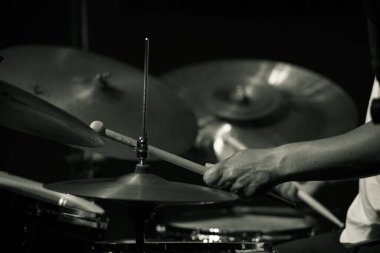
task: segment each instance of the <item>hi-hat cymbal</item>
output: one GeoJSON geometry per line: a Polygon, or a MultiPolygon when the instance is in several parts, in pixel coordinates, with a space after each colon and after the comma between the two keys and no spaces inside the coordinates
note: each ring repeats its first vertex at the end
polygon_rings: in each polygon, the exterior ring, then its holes
{"type": "Polygon", "coordinates": [[[46,185],[43,187],[56,191],[86,197],[110,200],[129,201],[133,201],[155,203],[216,203],[237,200],[237,195],[227,192],[206,187],[176,182],[170,182],[152,174],[144,173],[131,173],[118,178],[111,178],[91,179],[77,180],[55,183],[46,185]]]}
{"type": "Polygon", "coordinates": [[[0,125],[28,134],[66,144],[69,144],[92,147],[101,146],[105,143],[102,137],[81,121],[64,111],[29,93],[0,80],[0,125]]]}
{"type": "Polygon", "coordinates": [[[228,60],[224,61],[216,61],[187,66],[174,70],[163,75],[162,79],[176,89],[178,93],[192,108],[196,115],[200,129],[198,137],[198,145],[205,147],[213,147],[219,161],[231,155],[239,149],[246,147],[253,148],[262,148],[271,147],[291,142],[308,140],[326,137],[346,132],[356,126],[358,118],[355,105],[345,91],[332,81],[310,70],[287,63],[270,61],[254,60],[228,60]]]}
{"type": "MultiPolygon", "coordinates": [[[[0,53],[4,58],[0,71],[0,78],[38,96],[77,117],[88,124],[95,120],[101,120],[114,129],[124,134],[136,138],[142,135],[143,72],[136,68],[110,58],[69,48],[48,46],[28,45],[30,46],[20,46],[4,49],[0,53]]],[[[149,143],[175,154],[180,154],[186,151],[193,145],[197,132],[196,120],[190,108],[175,93],[170,90],[157,79],[150,76],[149,81],[147,115],[147,129],[149,143]]],[[[111,157],[123,159],[136,159],[135,152],[120,143],[110,142],[103,147],[90,150],[111,157]]]]}

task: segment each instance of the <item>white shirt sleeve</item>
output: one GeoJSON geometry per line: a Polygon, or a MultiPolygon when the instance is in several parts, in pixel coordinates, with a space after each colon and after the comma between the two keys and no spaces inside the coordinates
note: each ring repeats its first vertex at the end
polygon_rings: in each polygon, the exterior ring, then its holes
{"type": "Polygon", "coordinates": [[[365,121],[366,123],[372,120],[372,118],[370,112],[370,108],[372,101],[374,98],[378,98],[380,97],[380,93],[379,84],[377,78],[375,78],[373,85],[369,102],[367,109],[366,119],[365,121]]]}

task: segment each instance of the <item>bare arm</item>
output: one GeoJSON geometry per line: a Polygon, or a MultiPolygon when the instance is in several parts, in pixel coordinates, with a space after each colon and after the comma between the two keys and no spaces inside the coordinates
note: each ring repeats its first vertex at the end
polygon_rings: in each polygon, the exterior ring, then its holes
{"type": "Polygon", "coordinates": [[[287,144],[271,149],[251,149],[240,151],[230,158],[211,168],[204,176],[204,180],[206,184],[238,192],[248,196],[253,194],[258,190],[264,190],[286,181],[320,180],[331,179],[348,179],[357,178],[380,174],[380,125],[375,125],[371,122],[342,135],[324,139],[287,144]]]}
{"type": "Polygon", "coordinates": [[[333,137],[319,140],[290,144],[279,147],[285,154],[284,167],[280,169],[280,175],[285,181],[294,180],[313,180],[336,179],[348,179],[359,178],[373,175],[380,174],[380,125],[376,125],[370,122],[347,133],[333,137]]]}

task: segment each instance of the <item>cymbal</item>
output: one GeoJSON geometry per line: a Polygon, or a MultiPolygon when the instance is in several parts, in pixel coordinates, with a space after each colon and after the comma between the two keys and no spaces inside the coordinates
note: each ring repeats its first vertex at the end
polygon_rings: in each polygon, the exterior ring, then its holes
{"type": "Polygon", "coordinates": [[[167,181],[155,175],[147,173],[130,173],[118,178],[109,178],[91,179],[75,180],[50,184],[44,186],[45,188],[64,193],[68,193],[79,196],[109,200],[130,201],[161,203],[216,203],[236,200],[238,198],[235,194],[207,187],[183,183],[167,181]]]}
{"type": "MultiPolygon", "coordinates": [[[[3,49],[0,53],[4,58],[0,71],[0,78],[13,84],[51,103],[77,117],[88,124],[95,120],[101,120],[114,129],[124,134],[136,138],[142,135],[143,72],[139,69],[107,57],[70,48],[48,46],[27,45],[3,49]]],[[[197,131],[196,119],[189,106],[157,78],[149,77],[147,115],[147,129],[149,143],[175,154],[181,154],[193,146],[197,131]]],[[[119,143],[111,141],[101,148],[90,149],[90,151],[100,153],[113,158],[136,160],[136,154],[129,148],[119,143]]]]}
{"type": "Polygon", "coordinates": [[[357,125],[358,118],[356,106],[346,92],[337,84],[325,77],[308,69],[287,63],[264,60],[222,60],[208,62],[187,66],[168,72],[161,76],[162,80],[171,85],[193,110],[197,118],[200,130],[197,139],[197,145],[201,147],[212,147],[218,159],[222,160],[228,157],[238,150],[246,148],[265,148],[293,142],[324,138],[349,131],[357,125]]]}
{"type": "Polygon", "coordinates": [[[33,95],[3,81],[0,81],[0,125],[28,134],[66,144],[94,147],[104,145],[104,141],[102,137],[81,121],[64,111],[33,95]]]}

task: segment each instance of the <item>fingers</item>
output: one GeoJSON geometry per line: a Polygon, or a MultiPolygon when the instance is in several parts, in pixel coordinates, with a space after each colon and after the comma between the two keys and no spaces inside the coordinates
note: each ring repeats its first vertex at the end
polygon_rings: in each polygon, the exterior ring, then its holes
{"type": "Polygon", "coordinates": [[[254,194],[258,191],[262,191],[272,187],[275,180],[276,173],[272,171],[277,168],[278,163],[273,161],[272,153],[266,150],[244,150],[236,153],[231,157],[218,164],[206,164],[207,169],[203,176],[203,180],[207,185],[231,191],[240,195],[250,196],[254,194]]]}
{"type": "Polygon", "coordinates": [[[205,172],[205,173],[203,177],[204,182],[208,185],[211,186],[226,190],[230,190],[231,187],[234,182],[234,174],[230,168],[226,168],[219,163],[220,164],[206,164],[205,166],[210,168],[205,172]]]}
{"type": "Polygon", "coordinates": [[[257,184],[252,183],[247,186],[249,187],[244,188],[244,195],[248,197],[249,196],[251,196],[255,194],[256,192],[257,194],[257,184]]]}
{"type": "Polygon", "coordinates": [[[206,184],[210,186],[215,186],[219,182],[221,175],[221,170],[219,170],[218,165],[219,164],[215,165],[206,164],[206,167],[210,167],[209,168],[205,173],[203,176],[203,179],[206,184]]]}
{"type": "Polygon", "coordinates": [[[207,185],[214,186],[225,189],[231,186],[233,173],[231,169],[221,165],[223,164],[221,163],[213,164],[207,163],[206,162],[205,167],[209,168],[205,173],[203,177],[204,180],[207,185]]]}
{"type": "Polygon", "coordinates": [[[234,173],[233,169],[229,167],[220,167],[221,172],[221,176],[217,185],[219,188],[227,190],[230,189],[231,185],[235,182],[236,178],[236,173],[234,173]]]}
{"type": "Polygon", "coordinates": [[[243,177],[238,178],[233,185],[232,185],[230,190],[235,193],[244,193],[244,189],[251,183],[251,181],[250,177],[246,176],[241,176],[243,177]]]}
{"type": "Polygon", "coordinates": [[[293,201],[299,201],[299,199],[297,196],[298,189],[296,185],[291,182],[285,182],[287,183],[283,183],[275,187],[275,188],[283,197],[293,201]]]}
{"type": "Polygon", "coordinates": [[[206,167],[210,167],[205,173],[203,177],[204,182],[208,185],[214,187],[225,190],[233,192],[240,195],[249,196],[254,194],[260,185],[266,184],[268,180],[264,173],[252,173],[252,168],[248,167],[243,169],[239,168],[239,169],[229,165],[231,164],[227,161],[215,165],[207,164],[206,163],[206,167]]]}

